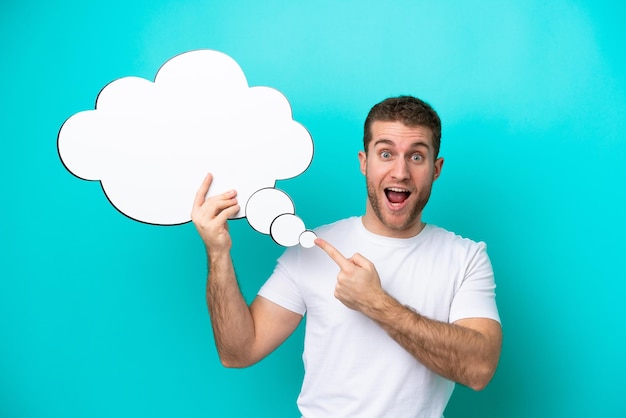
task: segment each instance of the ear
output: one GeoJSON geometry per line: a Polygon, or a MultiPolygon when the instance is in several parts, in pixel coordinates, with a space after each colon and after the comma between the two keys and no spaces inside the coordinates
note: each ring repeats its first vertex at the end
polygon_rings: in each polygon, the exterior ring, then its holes
{"type": "Polygon", "coordinates": [[[437,158],[435,161],[434,165],[433,180],[436,180],[440,176],[442,168],[444,163],[444,159],[442,158],[437,158]]]}
{"type": "Polygon", "coordinates": [[[360,164],[360,170],[363,175],[366,175],[367,160],[367,156],[365,152],[363,151],[359,151],[358,156],[360,164]]]}

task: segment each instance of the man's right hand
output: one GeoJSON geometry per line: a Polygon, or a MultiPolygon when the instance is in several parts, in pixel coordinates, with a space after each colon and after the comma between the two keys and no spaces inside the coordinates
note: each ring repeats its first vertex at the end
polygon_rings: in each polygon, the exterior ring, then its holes
{"type": "Polygon", "coordinates": [[[213,179],[212,174],[208,173],[198,191],[195,197],[191,214],[191,218],[205,245],[208,255],[215,254],[222,254],[229,251],[232,245],[231,238],[228,229],[227,220],[238,212],[240,208],[236,198],[236,190],[231,190],[218,195],[207,198],[207,194],[213,179]]]}
{"type": "Polygon", "coordinates": [[[208,174],[196,194],[191,215],[192,220],[205,244],[209,261],[209,272],[207,282],[207,300],[215,341],[222,364],[227,367],[247,367],[264,358],[285,340],[296,329],[303,316],[259,296],[248,307],[237,282],[230,254],[232,243],[226,221],[240,210],[234,190],[207,198],[206,196],[213,179],[212,175],[208,174]]]}

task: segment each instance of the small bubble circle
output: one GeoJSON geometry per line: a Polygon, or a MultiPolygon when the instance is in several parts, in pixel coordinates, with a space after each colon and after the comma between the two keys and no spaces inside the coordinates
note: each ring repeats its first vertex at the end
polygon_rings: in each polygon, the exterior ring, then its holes
{"type": "Polygon", "coordinates": [[[301,245],[305,248],[311,248],[315,246],[314,240],[318,237],[317,236],[314,232],[310,230],[306,230],[300,234],[299,241],[301,245]]]}

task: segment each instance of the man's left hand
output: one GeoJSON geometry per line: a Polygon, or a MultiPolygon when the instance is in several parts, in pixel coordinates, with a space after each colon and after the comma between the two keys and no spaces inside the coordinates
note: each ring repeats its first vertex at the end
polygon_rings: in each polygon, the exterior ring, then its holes
{"type": "Polygon", "coordinates": [[[375,307],[384,300],[386,293],[382,288],[378,273],[373,263],[359,253],[355,253],[352,257],[348,258],[344,257],[337,249],[323,239],[317,238],[314,243],[327,253],[340,268],[334,294],[336,298],[349,308],[357,311],[364,312],[375,307]]]}

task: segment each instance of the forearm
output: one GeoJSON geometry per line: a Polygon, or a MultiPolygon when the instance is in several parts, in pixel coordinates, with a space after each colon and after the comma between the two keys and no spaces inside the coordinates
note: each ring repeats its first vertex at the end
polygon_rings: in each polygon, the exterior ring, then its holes
{"type": "Polygon", "coordinates": [[[483,389],[492,378],[498,361],[500,348],[500,341],[495,341],[493,336],[459,325],[446,323],[430,319],[401,304],[397,300],[385,293],[373,307],[364,313],[376,322],[400,345],[424,365],[431,370],[444,377],[477,390],[483,389]]]}
{"type": "Polygon", "coordinates": [[[315,243],[327,253],[337,264],[340,268],[335,289],[335,297],[349,308],[361,312],[377,323],[398,343],[426,367],[442,376],[477,390],[484,388],[492,378],[498,362],[501,346],[502,333],[499,323],[485,318],[465,319],[454,324],[444,323],[427,318],[400,303],[382,289],[378,273],[373,263],[357,252],[348,260],[336,249],[326,241],[318,238],[315,243]]]}
{"type": "Polygon", "coordinates": [[[209,255],[209,272],[207,280],[206,293],[207,303],[211,320],[217,350],[223,365],[227,367],[241,367],[246,365],[247,352],[252,345],[254,338],[254,323],[250,311],[237,282],[231,257],[229,252],[209,255]]]}

